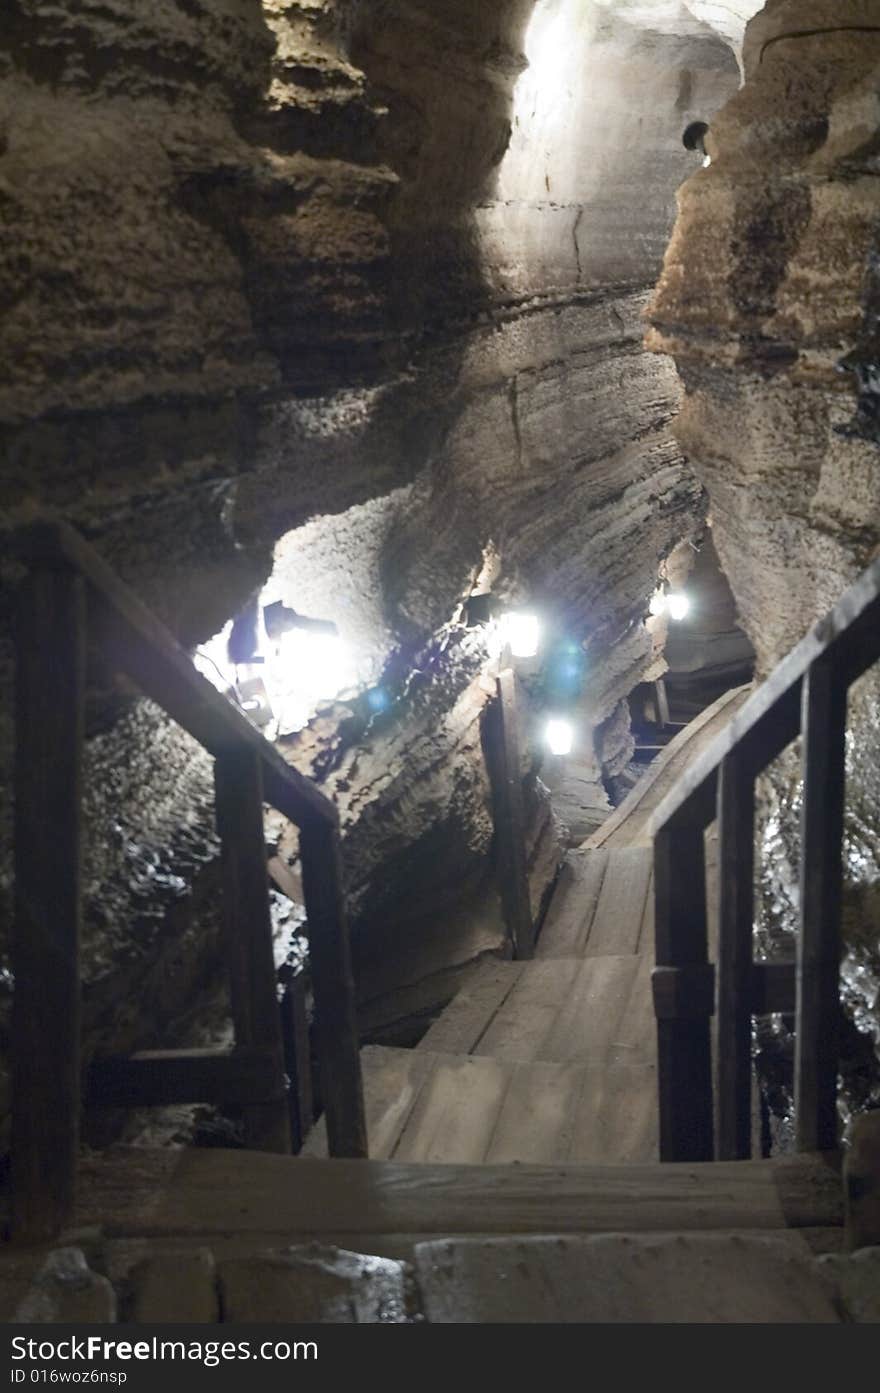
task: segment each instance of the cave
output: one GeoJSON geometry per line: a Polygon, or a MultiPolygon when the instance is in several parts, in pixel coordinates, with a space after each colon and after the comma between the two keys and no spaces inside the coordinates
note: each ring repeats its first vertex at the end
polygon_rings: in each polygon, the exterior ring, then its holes
{"type": "Polygon", "coordinates": [[[878,299],[879,0],[10,0],[0,21],[0,437],[0,780],[0,1159],[5,1223],[0,1278],[6,1324],[880,1321],[880,566],[878,299]],[[420,1174],[437,1190],[433,1215],[419,1209],[420,1174]]]}

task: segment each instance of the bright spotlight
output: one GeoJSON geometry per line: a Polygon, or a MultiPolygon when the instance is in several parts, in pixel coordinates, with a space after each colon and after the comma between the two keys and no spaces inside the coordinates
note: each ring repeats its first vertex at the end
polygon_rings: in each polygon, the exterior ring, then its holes
{"type": "Polygon", "coordinates": [[[667,598],[667,605],[670,618],[675,621],[680,621],[686,618],[690,610],[691,606],[689,598],[684,592],[670,592],[667,598]]]}
{"type": "Polygon", "coordinates": [[[667,605],[665,592],[662,588],[658,588],[653,594],[649,603],[649,611],[652,616],[659,616],[665,613],[667,605]]]}
{"type": "Polygon", "coordinates": [[[539,647],[540,629],[539,621],[536,614],[518,611],[510,611],[501,616],[501,630],[502,640],[510,649],[512,656],[519,658],[527,658],[535,656],[539,647]]]}
{"type": "Polygon", "coordinates": [[[571,723],[562,719],[555,718],[548,721],[545,733],[546,742],[552,754],[563,757],[571,752],[573,744],[573,729],[571,723]]]}

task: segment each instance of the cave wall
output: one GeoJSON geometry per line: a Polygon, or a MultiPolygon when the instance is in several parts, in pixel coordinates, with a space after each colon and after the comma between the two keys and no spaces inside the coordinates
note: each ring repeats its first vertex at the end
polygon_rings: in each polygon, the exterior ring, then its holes
{"type": "MultiPolygon", "coordinates": [[[[880,6],[868,1],[776,0],[749,24],[744,49],[746,84],[712,120],[707,145],[713,162],[693,175],[680,191],[678,219],[651,310],[653,347],[674,357],[686,391],[675,432],[709,494],[714,540],[764,677],[880,550],[880,455],[877,448],[876,303],[877,230],[880,213],[877,155],[880,6]]],[[[880,1042],[880,919],[875,888],[880,878],[878,803],[878,680],[869,674],[851,695],[847,753],[846,881],[844,999],[861,1038],[847,1035],[848,1107],[877,1097],[877,1065],[865,1059],[880,1042]]],[[[760,942],[768,951],[789,951],[798,904],[796,819],[801,795],[798,762],[792,755],[780,761],[764,785],[762,826],[766,860],[760,887],[760,942]]]]}
{"type": "MultiPolygon", "coordinates": [[[[356,628],[370,678],[387,676],[395,700],[383,723],[370,719],[358,698],[327,709],[283,753],[334,792],[342,812],[363,994],[393,1018],[395,983],[418,995],[420,975],[441,979],[502,941],[479,727],[487,695],[478,642],[452,619],[489,557],[501,592],[538,603],[588,654],[583,710],[588,729],[626,717],[620,702],[658,659],[643,616],[661,558],[703,526],[705,495],[671,429],[680,391],[671,363],[642,351],[643,311],[672,222],[675,187],[694,165],[679,139],[688,120],[713,113],[740,80],[727,34],[693,4],[552,0],[172,0],[11,0],[0,59],[0,274],[5,295],[0,350],[10,366],[0,398],[2,520],[9,528],[50,506],[76,524],[188,646],[213,634],[270,574],[289,602],[356,628]]],[[[102,981],[121,950],[142,967],[174,960],[186,916],[159,915],[167,933],[145,927],[139,899],[146,876],[196,907],[213,848],[207,771],[182,743],[166,773],[142,751],[175,745],[168,723],[154,708],[95,705],[89,723],[105,769],[120,766],[111,804],[97,788],[89,820],[97,841],[87,863],[88,930],[102,981]]],[[[552,878],[558,841],[544,794],[530,783],[533,892],[537,908],[552,878]]],[[[1,599],[5,695],[11,678],[7,627],[14,570],[4,563],[1,599]]],[[[526,738],[524,773],[538,762],[526,738]]]]}

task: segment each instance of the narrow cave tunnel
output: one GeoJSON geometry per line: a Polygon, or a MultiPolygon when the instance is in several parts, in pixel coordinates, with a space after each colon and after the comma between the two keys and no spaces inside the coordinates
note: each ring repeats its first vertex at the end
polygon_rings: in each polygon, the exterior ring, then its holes
{"type": "Polygon", "coordinates": [[[12,0],[0,27],[2,557],[0,563],[2,1033],[0,1133],[11,1216],[0,1286],[6,1322],[519,1321],[545,1275],[541,1322],[880,1320],[880,1218],[827,1178],[831,1152],[869,1192],[880,1171],[880,709],[875,671],[880,542],[876,345],[879,0],[12,0]],[[794,1176],[811,1240],[767,1249],[749,1203],[731,1219],[712,1176],[735,1160],[771,1188],[794,1176]],[[276,1223],[247,1218],[235,1242],[218,1215],[187,1228],[199,1185],[221,1197],[292,1193],[276,1223]],[[434,1222],[396,1213],[384,1190],[421,1165],[451,1189],[434,1222]],[[807,659],[845,680],[824,720],[799,710],[807,659]],[[669,1160],[703,1163],[705,1224],[672,1194],[669,1160]],[[77,1048],[44,1088],[38,1003],[77,1048]],[[377,1202],[325,1168],[366,1164],[388,1172],[377,1202]],[[621,1230],[646,1246],[656,1280],[620,1265],[621,1230]],[[603,1184],[635,1187],[603,1220],[585,1217],[603,1184]],[[126,1186],[158,1215],[153,1238],[117,1197],[126,1186]],[[494,1291],[512,1247],[524,1259],[522,1290],[494,1291]],[[842,931],[808,952],[806,934],[837,915],[842,931]],[[479,1166],[499,1208],[480,1226],[479,1166]],[[736,1272],[718,1229],[744,1230],[736,1272]],[[808,1023],[826,1040],[809,1084],[808,1023]],[[559,1211],[530,1208],[559,1175],[559,1211]],[[364,1124],[342,1116],[363,1083],[364,1124]],[[808,753],[811,719],[832,753],[808,753]],[[669,1181],[613,1179],[652,1166],[669,1181]],[[847,1247],[874,1254],[853,1277],[847,1247]]]}

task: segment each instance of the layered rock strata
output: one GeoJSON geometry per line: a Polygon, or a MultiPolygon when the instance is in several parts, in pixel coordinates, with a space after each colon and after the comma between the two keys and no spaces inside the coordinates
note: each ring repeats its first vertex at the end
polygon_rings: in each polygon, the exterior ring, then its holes
{"type": "MultiPolygon", "coordinates": [[[[289,602],[351,627],[370,681],[389,680],[396,699],[385,729],[367,723],[357,702],[325,711],[285,754],[324,782],[342,807],[363,992],[376,1028],[431,1004],[420,980],[447,981],[479,952],[503,947],[479,729],[482,655],[454,622],[461,600],[490,568],[501,594],[541,605],[551,634],[586,656],[578,705],[601,767],[621,758],[620,702],[658,659],[643,617],[661,559],[702,526],[704,495],[670,429],[680,390],[670,364],[641,352],[641,315],[672,221],[674,189],[693,164],[679,141],[686,123],[710,114],[738,85],[737,60],[696,4],[428,0],[165,0],[145,10],[133,0],[14,0],[0,75],[3,318],[2,509],[11,526],[49,505],[77,525],[187,645],[212,635],[268,577],[275,560],[289,602]]],[[[171,917],[167,935],[144,927],[137,900],[147,864],[195,906],[193,867],[212,855],[208,772],[183,744],[162,770],[145,753],[175,739],[160,716],[96,705],[102,766],[123,771],[90,805],[97,838],[112,821],[122,830],[88,864],[90,956],[100,979],[128,936],[138,963],[172,963],[183,929],[171,917]]],[[[553,876],[556,840],[544,793],[528,782],[536,908],[553,876]]],[[[523,770],[533,779],[538,761],[526,737],[523,770]]]]}
{"type": "MultiPolygon", "coordinates": [[[[686,390],[675,433],[708,491],[715,542],[763,676],[831,605],[880,548],[880,470],[876,424],[876,234],[879,210],[876,71],[880,57],[880,8],[860,0],[800,3],[778,0],[751,22],[745,39],[746,86],[713,118],[707,142],[712,164],[696,173],[680,191],[678,220],[651,310],[653,347],[673,355],[686,390]]],[[[865,680],[851,696],[845,864],[848,894],[844,997],[862,1036],[862,1050],[851,1038],[848,1050],[854,1059],[879,1040],[880,930],[873,888],[880,874],[877,807],[877,676],[865,680]]],[[[762,929],[783,952],[797,907],[796,835],[791,819],[799,801],[799,771],[790,757],[775,772],[767,791],[762,929]]],[[[864,1100],[877,1085],[853,1080],[849,1100],[864,1100]]]]}

